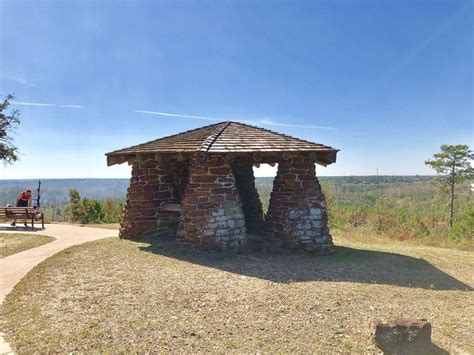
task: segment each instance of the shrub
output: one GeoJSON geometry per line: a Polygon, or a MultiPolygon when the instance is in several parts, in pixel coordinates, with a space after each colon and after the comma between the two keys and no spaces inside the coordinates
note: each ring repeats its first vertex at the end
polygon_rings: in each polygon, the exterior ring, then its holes
{"type": "Polygon", "coordinates": [[[449,239],[452,241],[457,243],[467,241],[467,242],[472,241],[474,232],[474,208],[471,208],[462,215],[461,219],[455,222],[449,233],[449,239]]]}
{"type": "Polygon", "coordinates": [[[123,205],[122,201],[115,200],[110,198],[102,201],[92,199],[82,198],[76,189],[71,189],[69,192],[70,200],[66,210],[69,218],[72,222],[79,222],[83,224],[94,223],[114,223],[119,222],[123,205]]]}

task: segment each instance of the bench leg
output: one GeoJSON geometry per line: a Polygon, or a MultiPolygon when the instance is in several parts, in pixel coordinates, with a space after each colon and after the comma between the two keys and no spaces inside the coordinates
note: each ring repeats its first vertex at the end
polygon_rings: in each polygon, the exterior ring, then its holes
{"type": "Polygon", "coordinates": [[[32,217],[31,226],[32,229],[34,229],[34,217],[32,217]]]}

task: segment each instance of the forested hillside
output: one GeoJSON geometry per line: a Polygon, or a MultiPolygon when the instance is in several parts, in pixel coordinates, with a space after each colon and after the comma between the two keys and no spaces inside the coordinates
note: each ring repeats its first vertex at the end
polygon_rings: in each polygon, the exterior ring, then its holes
{"type": "Polygon", "coordinates": [[[329,209],[330,224],[333,228],[344,229],[351,229],[357,233],[366,231],[401,241],[415,239],[422,239],[425,243],[438,245],[447,240],[454,243],[471,243],[474,232],[474,203],[470,183],[466,182],[458,186],[454,207],[455,215],[453,228],[449,230],[449,210],[450,196],[448,191],[441,190],[435,179],[415,178],[411,180],[376,180],[370,183],[358,181],[350,182],[344,179],[328,180],[323,179],[322,184],[327,198],[329,209]]]}

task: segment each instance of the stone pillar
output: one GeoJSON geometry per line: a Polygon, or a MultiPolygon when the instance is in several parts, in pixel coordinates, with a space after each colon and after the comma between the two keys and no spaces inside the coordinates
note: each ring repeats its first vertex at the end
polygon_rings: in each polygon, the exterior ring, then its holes
{"type": "Polygon", "coordinates": [[[123,215],[119,234],[120,238],[136,240],[142,237],[154,234],[161,235],[170,235],[175,233],[179,220],[179,212],[164,211],[160,208],[163,203],[170,202],[178,202],[180,181],[185,173],[182,172],[183,166],[175,160],[171,160],[163,162],[159,162],[152,160],[147,160],[142,162],[135,162],[132,167],[132,175],[127,193],[127,198],[123,215]]]}
{"type": "Polygon", "coordinates": [[[186,245],[211,249],[237,249],[245,242],[246,236],[245,222],[238,193],[233,175],[231,171],[230,163],[226,162],[223,156],[210,155],[206,162],[200,163],[195,155],[190,164],[189,180],[181,204],[181,219],[177,234],[177,242],[182,245],[186,245]]]}
{"type": "Polygon", "coordinates": [[[237,187],[242,205],[243,215],[244,213],[246,227],[248,232],[257,235],[261,234],[263,232],[264,218],[262,206],[255,184],[255,179],[253,169],[253,164],[252,160],[238,160],[232,164],[232,171],[235,178],[236,187],[237,187]]]}
{"type": "Polygon", "coordinates": [[[307,154],[302,154],[286,161],[281,161],[278,166],[278,171],[275,179],[265,223],[266,232],[277,240],[281,242],[282,246],[293,249],[302,249],[310,251],[331,252],[333,248],[332,238],[329,233],[327,222],[326,202],[315,172],[315,166],[307,154]]]}

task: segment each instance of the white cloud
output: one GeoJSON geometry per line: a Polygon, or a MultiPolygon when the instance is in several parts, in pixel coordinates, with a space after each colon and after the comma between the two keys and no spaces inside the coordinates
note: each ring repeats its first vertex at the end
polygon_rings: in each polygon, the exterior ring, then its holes
{"type": "Polygon", "coordinates": [[[215,121],[235,121],[257,125],[277,126],[286,127],[302,128],[315,129],[337,129],[333,127],[311,125],[302,125],[286,123],[276,122],[272,120],[268,119],[248,120],[236,120],[210,117],[191,115],[172,113],[154,111],[138,110],[131,110],[134,112],[155,115],[165,116],[172,117],[189,118],[202,120],[215,121]]]}
{"type": "Polygon", "coordinates": [[[185,115],[172,113],[158,112],[154,111],[136,110],[131,110],[134,112],[148,114],[166,116],[175,117],[186,118],[190,118],[202,120],[217,121],[224,121],[226,120],[216,118],[200,116],[190,115],[185,115]]]}
{"type": "Polygon", "coordinates": [[[271,120],[266,119],[262,119],[262,120],[255,121],[263,125],[277,126],[288,127],[302,128],[319,129],[326,129],[333,130],[337,128],[333,127],[324,126],[310,125],[304,125],[292,124],[276,122],[271,120]]]}
{"type": "Polygon", "coordinates": [[[52,107],[73,108],[83,108],[85,107],[81,105],[65,104],[61,104],[41,103],[25,102],[15,101],[11,101],[11,104],[18,105],[29,106],[33,106],[52,107]]]}

